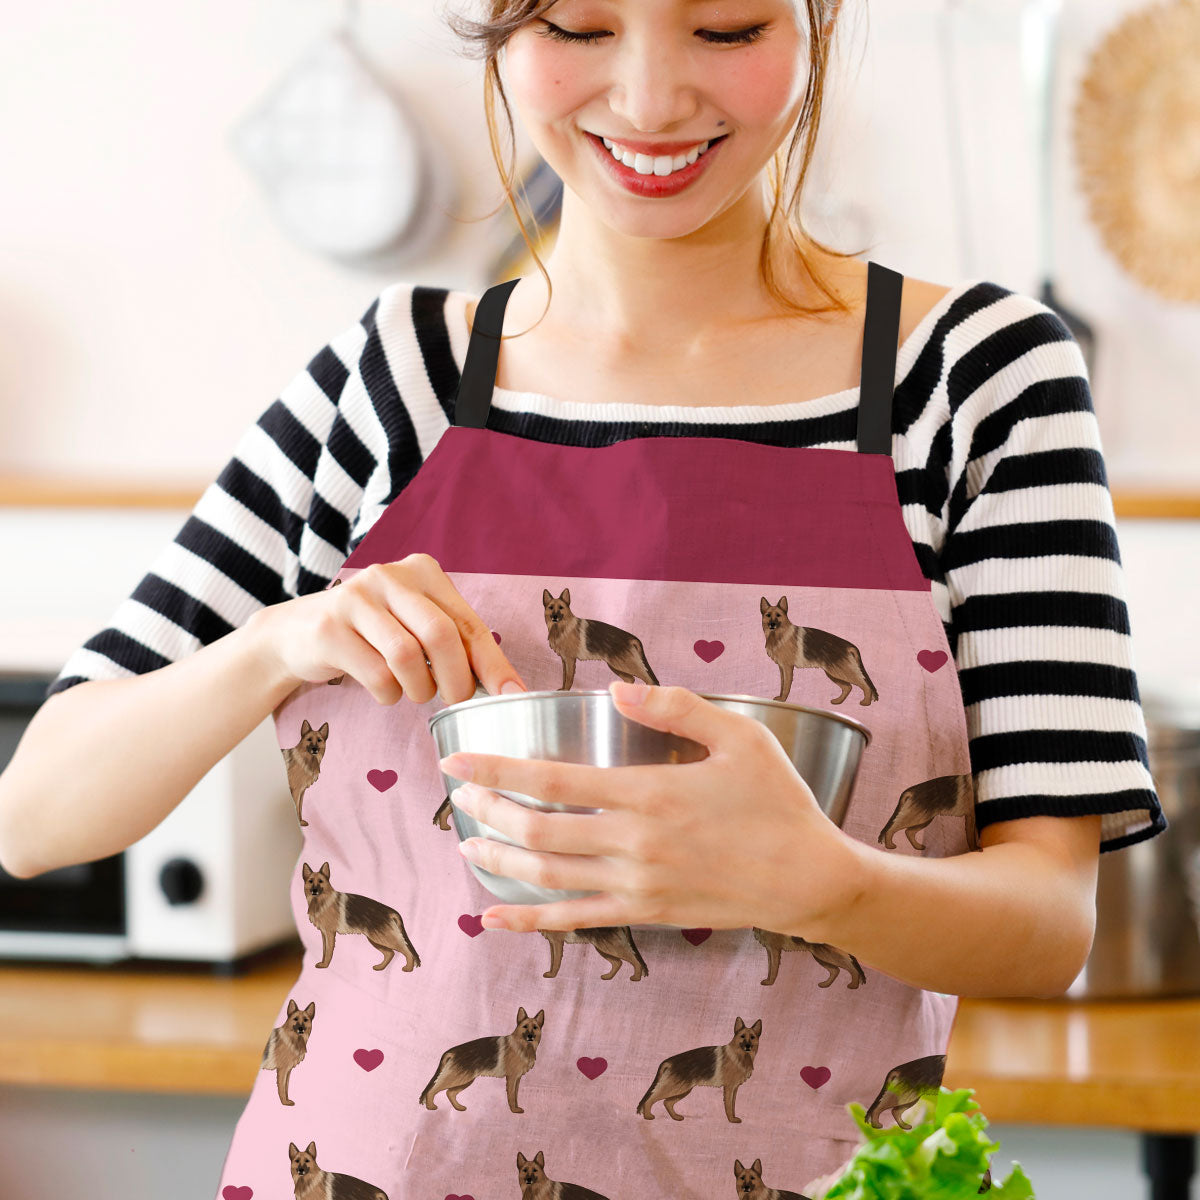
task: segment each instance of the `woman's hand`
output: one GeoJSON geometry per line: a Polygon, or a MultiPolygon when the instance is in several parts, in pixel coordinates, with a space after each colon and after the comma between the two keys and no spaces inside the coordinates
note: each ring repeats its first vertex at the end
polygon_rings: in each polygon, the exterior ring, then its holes
{"type": "Polygon", "coordinates": [[[417,552],[397,561],[369,565],[339,585],[258,610],[247,623],[257,629],[267,660],[293,683],[328,681],[347,673],[373,694],[378,704],[391,706],[405,695],[420,705],[440,694],[449,704],[470,698],[476,690],[476,677],[493,696],[511,679],[520,691],[528,689],[495,640],[490,629],[457,590],[434,557],[417,552]]]}
{"type": "Polygon", "coordinates": [[[846,836],[824,813],[774,734],[753,718],[721,708],[684,687],[615,683],[609,687],[620,712],[635,721],[693,739],[709,748],[709,756],[699,762],[605,767],[459,752],[440,761],[445,773],[472,783],[454,791],[451,798],[469,814],[521,844],[514,847],[488,837],[459,843],[463,854],[487,870],[550,888],[596,891],[596,895],[531,906],[493,905],[483,915],[484,926],[522,930],[653,924],[692,928],[761,928],[800,935],[845,893],[846,836]],[[605,810],[581,814],[536,810],[490,791],[494,786],[555,802],[605,810]]]}

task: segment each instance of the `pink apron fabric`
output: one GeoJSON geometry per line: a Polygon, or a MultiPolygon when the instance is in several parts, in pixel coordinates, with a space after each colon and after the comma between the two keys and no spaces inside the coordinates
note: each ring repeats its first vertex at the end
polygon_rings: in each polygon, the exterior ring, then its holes
{"type": "MultiPolygon", "coordinates": [[[[223,1199],[557,1200],[803,1196],[806,1184],[841,1165],[858,1142],[846,1103],[859,1100],[880,1125],[919,1120],[922,1096],[939,1087],[958,999],[905,985],[838,948],[758,929],[619,928],[559,934],[482,930],[479,915],[494,900],[460,856],[428,721],[443,701],[382,707],[351,676],[298,687],[273,714],[306,837],[292,882],[292,904],[305,951],[302,970],[275,1018],[256,1083],[237,1125],[217,1189],[223,1199]]],[[[902,518],[889,446],[901,275],[870,263],[857,452],[779,447],[726,437],[649,436],[591,449],[528,440],[485,428],[505,302],[515,279],[487,290],[478,307],[453,424],[328,586],[418,550],[435,556],[533,690],[603,688],[633,660],[644,682],[780,699],[850,715],[871,729],[843,828],[883,853],[943,857],[977,848],[965,713],[950,647],[902,518]],[[590,653],[568,670],[548,637],[547,600],[591,625],[590,653]]],[[[924,920],[918,896],[898,920],[924,920]]]]}

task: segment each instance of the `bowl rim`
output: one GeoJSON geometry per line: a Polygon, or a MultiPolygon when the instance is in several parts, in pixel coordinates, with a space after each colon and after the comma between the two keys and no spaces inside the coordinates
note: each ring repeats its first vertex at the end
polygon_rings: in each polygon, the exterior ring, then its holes
{"type": "MultiPolygon", "coordinates": [[[[496,695],[475,696],[446,706],[427,719],[431,733],[436,722],[447,715],[483,705],[541,698],[567,699],[575,697],[606,696],[615,707],[611,692],[606,688],[592,689],[546,689],[496,695]]],[[[864,749],[871,743],[871,729],[862,722],[847,715],[796,703],[742,693],[712,693],[696,691],[697,695],[709,700],[725,700],[744,701],[812,714],[845,724],[865,736],[864,749]]]]}

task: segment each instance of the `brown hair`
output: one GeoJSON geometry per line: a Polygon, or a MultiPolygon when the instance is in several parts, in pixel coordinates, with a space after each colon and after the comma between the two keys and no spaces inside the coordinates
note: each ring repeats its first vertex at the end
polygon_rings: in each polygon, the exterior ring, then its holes
{"type": "MultiPolygon", "coordinates": [[[[807,14],[812,55],[807,91],[781,170],[778,148],[767,168],[774,198],[764,232],[759,258],[760,275],[770,295],[789,313],[811,315],[832,311],[849,312],[849,306],[822,279],[809,252],[813,248],[838,259],[851,259],[864,251],[840,252],[814,238],[804,227],[798,209],[819,133],[833,31],[827,34],[823,24],[845,0],[797,0],[807,14]],[[829,302],[814,309],[800,305],[782,291],[777,282],[772,251],[777,228],[789,240],[805,271],[829,302]],[[800,157],[797,180],[785,203],[782,197],[782,183],[791,173],[798,153],[800,157]]],[[[491,148],[506,197],[533,258],[551,291],[550,279],[527,230],[512,189],[515,172],[515,140],[511,108],[500,77],[498,55],[511,36],[553,6],[556,0],[484,0],[487,19],[478,21],[450,12],[447,23],[463,42],[470,56],[485,60],[484,99],[491,148]],[[495,119],[497,94],[508,124],[509,160],[507,171],[503,165],[495,119]]],[[[536,216],[530,207],[530,222],[537,228],[536,216]]]]}

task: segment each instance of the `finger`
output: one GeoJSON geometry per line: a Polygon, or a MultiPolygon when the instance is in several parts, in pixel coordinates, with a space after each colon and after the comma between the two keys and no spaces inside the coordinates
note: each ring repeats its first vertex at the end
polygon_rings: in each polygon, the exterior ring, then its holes
{"type": "MultiPolygon", "coordinates": [[[[484,787],[519,792],[551,804],[610,809],[644,810],[649,803],[650,788],[660,786],[662,764],[618,766],[600,766],[470,752],[457,751],[439,760],[439,766],[446,776],[461,782],[468,780],[484,787]]],[[[672,770],[684,770],[701,764],[670,764],[672,770]]]]}
{"type": "Polygon", "coordinates": [[[451,803],[465,813],[530,850],[560,854],[577,854],[622,856],[630,843],[625,822],[616,820],[613,813],[578,814],[540,810],[488,789],[464,783],[450,793],[451,803]]]}
{"type": "Polygon", "coordinates": [[[427,693],[422,692],[421,703],[439,693],[448,701],[453,702],[468,699],[476,690],[476,681],[462,633],[454,617],[424,591],[413,587],[408,580],[389,575],[383,584],[381,603],[416,639],[423,651],[422,666],[428,661],[427,671],[434,681],[427,693]]]}
{"type": "Polygon", "coordinates": [[[413,615],[413,593],[405,594],[401,613],[396,613],[387,602],[372,594],[360,593],[348,598],[347,621],[375,650],[405,694],[416,703],[426,703],[437,694],[438,685],[425,660],[428,648],[409,625],[409,621],[420,624],[420,620],[413,615]]]}
{"type": "MultiPolygon", "coordinates": [[[[521,690],[528,690],[520,674],[497,643],[490,627],[467,601],[433,556],[424,556],[419,565],[428,595],[450,616],[456,625],[472,672],[491,695],[500,694],[503,684],[510,680],[515,681],[521,690]]],[[[473,694],[475,686],[472,679],[471,690],[473,694]]]]}
{"type": "Polygon", "coordinates": [[[391,706],[399,701],[404,693],[393,672],[376,648],[348,623],[338,622],[333,628],[330,641],[333,659],[343,671],[364,687],[381,706],[391,706]]]}
{"type": "Polygon", "coordinates": [[[629,925],[632,919],[622,908],[617,898],[608,893],[601,892],[591,896],[536,905],[497,905],[485,910],[482,917],[485,928],[502,927],[509,930],[526,932],[540,929],[561,930],[629,925]],[[502,921],[502,926],[488,923],[493,920],[502,921]]]}
{"type": "Polygon", "coordinates": [[[613,880],[613,864],[610,860],[597,856],[542,853],[515,846],[487,837],[473,837],[459,843],[460,852],[467,860],[492,873],[523,881],[552,890],[576,890],[595,891],[611,885],[613,880]]]}
{"type": "Polygon", "coordinates": [[[686,737],[707,747],[712,754],[730,740],[734,725],[742,719],[742,715],[722,708],[682,685],[659,685],[631,684],[617,680],[610,684],[609,691],[621,714],[649,727],[686,737]]]}

